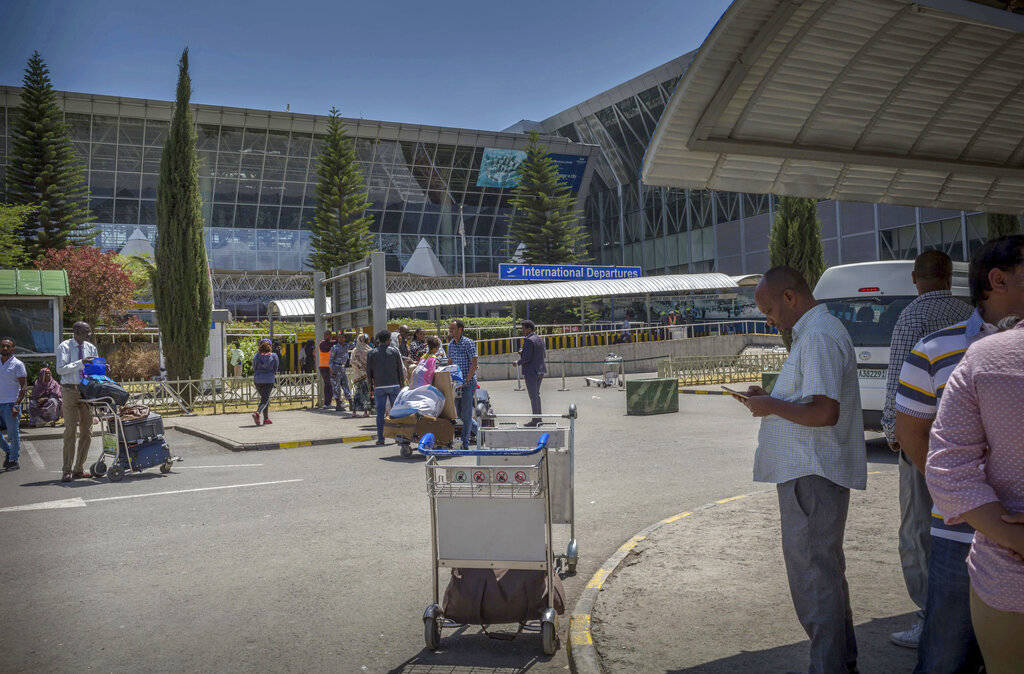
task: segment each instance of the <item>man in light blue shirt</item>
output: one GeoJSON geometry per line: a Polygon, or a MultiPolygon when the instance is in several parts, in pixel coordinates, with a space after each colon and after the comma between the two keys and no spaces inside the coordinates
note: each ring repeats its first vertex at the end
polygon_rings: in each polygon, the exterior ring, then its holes
{"type": "Polygon", "coordinates": [[[64,419],[62,481],[67,482],[84,476],[84,466],[91,443],[92,411],[81,399],[78,386],[81,381],[85,365],[98,356],[97,348],[87,340],[91,333],[91,328],[88,323],[80,321],[73,325],[73,338],[60,343],[57,349],[57,372],[60,376],[62,388],[62,407],[64,419]],[[77,454],[76,451],[76,429],[77,433],[77,454]]]}
{"type": "Polygon", "coordinates": [[[810,673],[856,671],[857,652],[845,570],[843,541],[851,488],[866,488],[866,449],[853,343],[842,323],[816,302],[804,277],[791,267],[776,267],[766,272],[755,292],[755,302],[770,324],[781,330],[792,330],[793,340],[789,354],[770,395],[758,386],[750,387],[743,402],[762,422],[754,464],[754,480],[776,483],[780,506],[783,554],[796,614],[810,639],[810,673]]]}
{"type": "Polygon", "coordinates": [[[6,429],[6,433],[0,433],[0,449],[6,453],[3,467],[7,470],[17,470],[19,466],[20,436],[19,421],[21,406],[27,392],[27,372],[23,363],[14,356],[15,342],[11,337],[0,338],[0,416],[6,429]]]}

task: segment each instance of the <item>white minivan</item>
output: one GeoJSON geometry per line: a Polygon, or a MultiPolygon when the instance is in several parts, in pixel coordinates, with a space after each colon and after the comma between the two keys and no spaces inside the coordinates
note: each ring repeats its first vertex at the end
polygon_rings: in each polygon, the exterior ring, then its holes
{"type": "MultiPolygon", "coordinates": [[[[855,348],[865,429],[880,432],[882,411],[885,399],[891,339],[896,320],[902,311],[918,294],[912,280],[913,261],[900,260],[849,264],[828,268],[821,276],[814,290],[815,298],[826,305],[829,311],[843,322],[849,333],[855,348]]],[[[969,304],[968,263],[954,262],[952,293],[969,304]]]]}

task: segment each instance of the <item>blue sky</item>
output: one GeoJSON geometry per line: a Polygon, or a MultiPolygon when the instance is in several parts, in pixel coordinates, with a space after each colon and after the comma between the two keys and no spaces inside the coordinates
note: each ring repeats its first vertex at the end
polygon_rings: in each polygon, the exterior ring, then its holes
{"type": "Polygon", "coordinates": [[[728,5],[728,0],[656,0],[635,3],[608,0],[496,3],[485,0],[352,2],[348,1],[234,2],[183,0],[156,3],[145,0],[9,0],[0,6],[0,84],[20,85],[26,58],[37,48],[47,62],[58,89],[155,99],[173,99],[178,55],[184,46],[190,47],[195,102],[255,108],[323,114],[334,104],[345,116],[482,129],[501,129],[523,118],[541,119],[698,47],[728,5]]]}

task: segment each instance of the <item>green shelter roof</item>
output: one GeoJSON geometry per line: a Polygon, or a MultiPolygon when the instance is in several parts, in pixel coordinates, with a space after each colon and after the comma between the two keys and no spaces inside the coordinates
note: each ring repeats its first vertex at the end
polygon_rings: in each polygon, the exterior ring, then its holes
{"type": "Polygon", "coordinates": [[[0,269],[0,295],[66,296],[70,294],[67,272],[63,270],[30,270],[0,269]]]}

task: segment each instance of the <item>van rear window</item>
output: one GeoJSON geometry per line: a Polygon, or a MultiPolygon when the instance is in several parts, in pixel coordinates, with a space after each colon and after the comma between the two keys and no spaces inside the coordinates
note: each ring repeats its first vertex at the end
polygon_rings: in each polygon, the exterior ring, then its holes
{"type": "Polygon", "coordinates": [[[855,347],[890,347],[892,334],[897,319],[902,311],[914,298],[913,296],[890,296],[882,297],[860,296],[862,297],[839,298],[824,300],[828,311],[841,320],[846,327],[855,347]]]}

